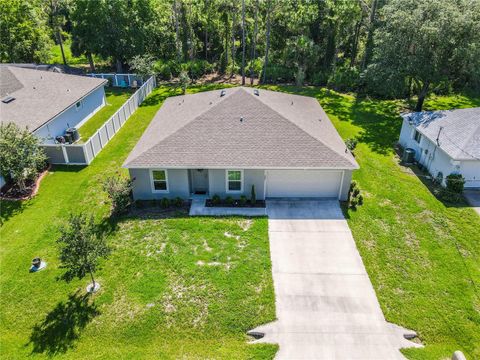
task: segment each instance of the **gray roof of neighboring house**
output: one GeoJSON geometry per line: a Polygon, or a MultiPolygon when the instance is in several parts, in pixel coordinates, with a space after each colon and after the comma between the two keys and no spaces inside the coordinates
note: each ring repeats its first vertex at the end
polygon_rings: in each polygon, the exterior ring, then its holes
{"type": "Polygon", "coordinates": [[[7,65],[0,65],[0,97],[13,96],[15,100],[7,104],[0,101],[0,116],[2,122],[12,122],[23,128],[27,127],[32,131],[37,129],[93,91],[106,83],[106,80],[82,76],[71,75],[7,65]]]}
{"type": "Polygon", "coordinates": [[[453,160],[480,160],[480,108],[474,108],[439,111],[417,112],[401,115],[406,119],[423,135],[436,144],[450,156],[453,160]]]}
{"type": "Polygon", "coordinates": [[[210,168],[325,168],[356,169],[358,165],[335,129],[325,112],[314,98],[264,90],[259,90],[258,97],[252,88],[237,87],[225,89],[225,95],[221,96],[220,90],[206,92],[190,95],[171,97],[166,100],[124,163],[127,168],[177,167],[210,168]]]}

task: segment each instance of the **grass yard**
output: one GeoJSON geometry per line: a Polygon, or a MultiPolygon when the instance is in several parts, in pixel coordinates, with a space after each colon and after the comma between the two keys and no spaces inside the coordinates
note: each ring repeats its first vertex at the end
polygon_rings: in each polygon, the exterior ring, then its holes
{"type": "MultiPolygon", "coordinates": [[[[278,348],[273,345],[249,345],[245,331],[273,319],[275,315],[267,232],[267,220],[262,218],[250,222],[240,218],[189,218],[179,211],[166,218],[147,210],[113,223],[107,219],[108,205],[101,189],[101,180],[117,171],[166,97],[175,94],[172,90],[163,87],[155,90],[91,164],[87,167],[55,166],[42,182],[38,196],[24,203],[3,202],[1,207],[0,266],[0,357],[5,359],[44,358],[53,356],[63,359],[129,359],[133,358],[192,359],[271,359],[278,348]],[[88,279],[66,283],[56,279],[62,272],[58,267],[55,243],[58,225],[73,211],[94,211],[114,251],[97,275],[103,289],[91,299],[83,295],[88,279]],[[35,255],[45,258],[48,264],[47,269],[35,274],[28,273],[30,261],[35,255]]],[[[214,89],[210,86],[190,90],[214,89]]]]}
{"type": "MultiPolygon", "coordinates": [[[[89,67],[89,62],[85,55],[82,55],[77,57],[72,54],[71,49],[71,40],[66,40],[63,44],[64,52],[66,60],[68,65],[78,67],[89,67]]],[[[54,45],[50,50],[50,63],[55,64],[63,64],[63,60],[60,45],[54,45]]],[[[106,63],[102,59],[94,55],[94,61],[97,66],[106,63]]]]}
{"type": "MultiPolygon", "coordinates": [[[[117,224],[106,221],[108,206],[101,190],[101,180],[118,169],[165,98],[175,92],[161,87],[149,97],[89,167],[55,167],[42,183],[39,195],[25,203],[3,203],[0,245],[0,327],[1,341],[0,354],[4,358],[44,357],[56,354],[59,358],[250,358],[267,359],[273,357],[277,347],[268,345],[253,346],[246,343],[245,330],[274,319],[274,301],[268,250],[266,219],[257,219],[249,224],[240,218],[189,218],[180,213],[164,218],[147,211],[121,219],[117,224]],[[92,303],[81,296],[88,279],[67,284],[55,279],[60,275],[54,243],[57,225],[72,211],[95,209],[98,221],[102,223],[114,252],[98,275],[103,287],[92,303]],[[31,258],[38,255],[48,260],[48,269],[36,275],[27,272],[31,258]]],[[[426,348],[404,350],[409,359],[449,359],[454,350],[461,349],[471,359],[480,358],[480,217],[466,206],[451,207],[436,199],[411,169],[400,166],[392,147],[398,138],[401,122],[397,114],[404,102],[361,99],[317,88],[271,87],[276,90],[292,92],[317,97],[343,137],[356,137],[360,140],[355,154],[362,168],[354,174],[365,198],[365,204],[356,211],[345,212],[387,320],[417,331],[426,348]]],[[[425,106],[429,109],[480,106],[480,97],[451,96],[429,98],[425,106]]],[[[217,88],[213,85],[189,90],[193,92],[217,88]]]]}
{"type": "Polygon", "coordinates": [[[126,88],[108,87],[110,88],[105,88],[106,101],[106,105],[88,120],[79,128],[80,138],[80,143],[86,141],[109,119],[131,96],[135,91],[134,89],[126,88]]]}
{"type": "MultiPolygon", "coordinates": [[[[409,359],[449,359],[454,350],[461,350],[471,359],[480,359],[480,217],[471,209],[465,206],[451,207],[436,199],[418,177],[408,168],[399,165],[399,159],[394,155],[393,146],[398,140],[402,120],[397,115],[404,104],[398,101],[382,101],[362,99],[314,88],[273,87],[273,89],[313,96],[318,99],[344,138],[358,137],[359,144],[355,152],[361,169],[353,174],[365,197],[365,204],[356,211],[348,211],[347,218],[355,239],[387,320],[417,331],[422,342],[427,346],[423,349],[408,349],[403,352],[409,359]]],[[[432,97],[425,102],[425,109],[445,109],[480,106],[480,97],[458,96],[432,97]]]]}

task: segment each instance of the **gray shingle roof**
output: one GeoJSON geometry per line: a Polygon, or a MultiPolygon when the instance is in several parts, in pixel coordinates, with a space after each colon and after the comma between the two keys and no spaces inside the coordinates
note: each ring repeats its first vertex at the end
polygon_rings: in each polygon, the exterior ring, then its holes
{"type": "Polygon", "coordinates": [[[440,111],[417,112],[405,114],[402,116],[410,121],[418,131],[434,143],[437,143],[437,136],[439,145],[453,160],[471,160],[480,159],[480,108],[470,108],[466,109],[461,109],[440,111]]]}
{"type": "Polygon", "coordinates": [[[259,96],[254,95],[254,89],[239,87],[225,90],[225,95],[220,97],[220,90],[168,98],[158,112],[123,165],[130,168],[156,167],[231,168],[331,168],[352,169],[359,167],[352,155],[347,151],[344,143],[316,99],[307,97],[264,90],[259,90],[259,96]]]}
{"type": "Polygon", "coordinates": [[[100,86],[105,84],[106,80],[31,69],[14,66],[0,65],[0,93],[2,98],[8,95],[13,96],[15,100],[7,104],[0,102],[0,116],[2,122],[12,122],[23,128],[28,127],[32,132],[100,86]]]}

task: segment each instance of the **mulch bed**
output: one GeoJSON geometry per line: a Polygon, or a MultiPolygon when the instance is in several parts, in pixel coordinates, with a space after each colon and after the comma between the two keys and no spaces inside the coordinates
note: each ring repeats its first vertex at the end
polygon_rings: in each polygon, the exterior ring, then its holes
{"type": "Polygon", "coordinates": [[[234,200],[233,203],[228,203],[224,201],[219,202],[214,204],[212,200],[207,198],[206,203],[206,207],[223,207],[244,208],[265,208],[265,201],[263,200],[257,200],[255,204],[252,206],[248,200],[247,203],[243,204],[238,200],[234,200]]]}
{"type": "Polygon", "coordinates": [[[35,180],[28,181],[26,184],[26,190],[22,192],[20,191],[11,184],[7,184],[1,189],[0,194],[0,199],[7,201],[21,201],[30,199],[36,195],[40,187],[41,180],[49,173],[47,172],[51,169],[49,164],[45,170],[41,172],[35,180]]]}

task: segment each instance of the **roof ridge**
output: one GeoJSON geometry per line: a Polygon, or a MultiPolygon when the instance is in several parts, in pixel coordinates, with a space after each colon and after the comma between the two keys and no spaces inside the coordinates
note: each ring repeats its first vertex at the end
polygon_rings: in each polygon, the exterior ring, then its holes
{"type": "MultiPolygon", "coordinates": [[[[177,132],[187,126],[195,120],[220,104],[225,101],[225,99],[229,98],[233,93],[226,96],[220,96],[221,99],[215,104],[213,106],[206,109],[195,116],[167,136],[146,149],[132,159],[129,159],[129,155],[122,166],[128,165],[130,163],[146,153],[151,150],[160,143],[168,139],[172,136],[177,132]]],[[[203,93],[207,91],[204,91],[193,94],[185,94],[180,96],[183,97],[190,95],[195,95],[203,93]]],[[[173,99],[170,101],[175,101],[173,100],[179,96],[169,97],[166,101],[173,99]]],[[[140,139],[147,134],[148,126],[140,139]]],[[[237,92],[240,87],[233,87],[237,92]]],[[[223,88],[218,90],[222,91],[229,88],[223,88]]],[[[162,108],[165,103],[162,104],[162,108]]],[[[214,91],[216,90],[211,90],[214,91]]]]}
{"type": "MultiPolygon", "coordinates": [[[[260,97],[250,93],[248,91],[244,90],[246,93],[253,97],[258,101],[259,101],[273,111],[282,118],[290,123],[296,127],[301,131],[306,134],[310,137],[319,142],[329,149],[331,151],[343,158],[349,162],[353,165],[358,165],[353,162],[349,158],[333,149],[323,141],[315,137],[303,129],[297,124],[292,121],[281,114],[275,109],[270,106],[260,99],[260,97]]],[[[290,95],[294,95],[296,94],[283,93],[286,94],[290,95]]],[[[315,100],[318,104],[318,100],[315,99],[315,100]]],[[[345,144],[345,147],[348,151],[348,149],[345,144]]],[[[307,97],[305,98],[309,98],[311,97],[307,97]]]]}

